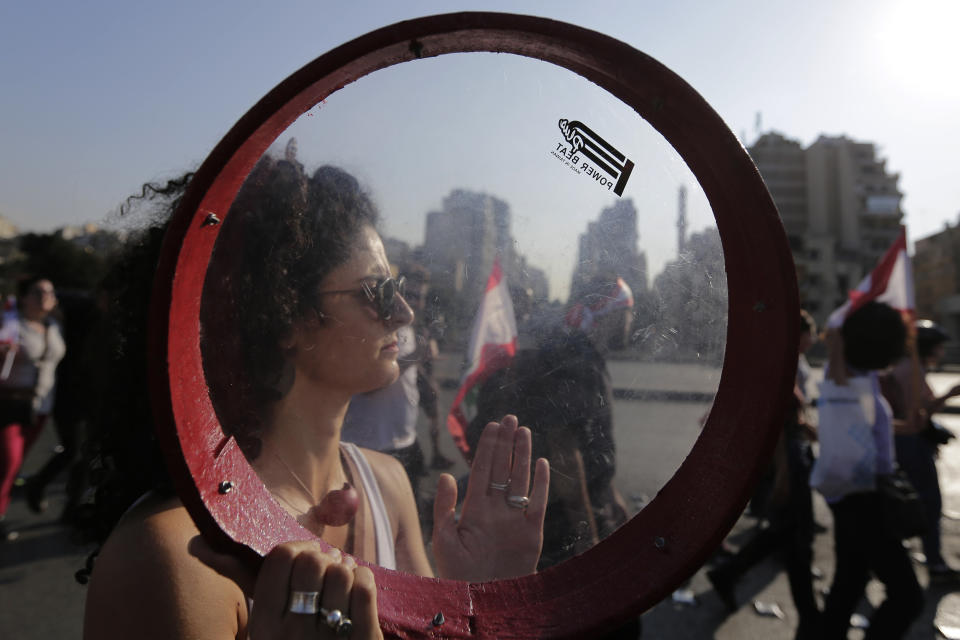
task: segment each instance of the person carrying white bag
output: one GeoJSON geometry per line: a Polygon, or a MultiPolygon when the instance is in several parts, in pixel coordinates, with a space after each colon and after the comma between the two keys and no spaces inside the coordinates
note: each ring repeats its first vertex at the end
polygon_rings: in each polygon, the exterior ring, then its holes
{"type": "Polygon", "coordinates": [[[823,615],[824,639],[846,639],[850,617],[862,597],[871,574],[885,585],[886,598],[871,617],[865,640],[902,638],[923,609],[923,594],[900,538],[885,525],[883,504],[877,483],[878,477],[889,476],[895,469],[891,410],[880,392],[877,371],[888,368],[904,353],[907,331],[900,312],[883,303],[871,301],[850,312],[839,329],[829,329],[827,339],[830,358],[818,403],[820,452],[811,475],[811,485],[823,494],[833,512],[836,561],[836,570],[823,615]]]}

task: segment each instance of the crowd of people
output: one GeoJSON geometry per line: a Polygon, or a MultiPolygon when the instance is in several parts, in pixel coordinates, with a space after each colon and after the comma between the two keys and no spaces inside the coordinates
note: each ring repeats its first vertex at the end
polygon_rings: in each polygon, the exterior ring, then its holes
{"type": "MultiPolygon", "coordinates": [[[[284,543],[269,553],[256,576],[206,544],[173,488],[156,443],[147,387],[147,306],[167,217],[175,209],[191,177],[147,187],[137,199],[158,203],[167,214],[133,238],[95,295],[58,306],[52,281],[40,276],[23,277],[7,304],[0,333],[0,531],[5,542],[18,538],[4,517],[25,454],[51,416],[63,448],[22,485],[29,509],[44,511],[46,487],[60,472],[71,470],[64,520],[101,546],[89,570],[85,637],[380,637],[373,575],[364,562],[424,576],[480,581],[525,575],[558,564],[597,543],[631,516],[617,489],[612,387],[605,356],[628,343],[633,294],[616,272],[602,272],[573,295],[562,320],[524,336],[521,351],[477,388],[477,412],[466,433],[472,471],[461,479],[441,473],[431,506],[421,486],[428,467],[441,472],[453,464],[440,452],[441,420],[433,364],[438,346],[423,318],[430,274],[414,265],[392,265],[377,232],[378,211],[352,175],[329,165],[308,174],[296,160],[263,157],[243,184],[222,232],[211,265],[218,291],[205,299],[201,316],[220,331],[206,331],[203,345],[212,397],[226,435],[235,439],[269,491],[293,519],[332,547],[310,542],[284,543]],[[421,411],[429,423],[431,457],[428,465],[416,430],[421,411]],[[80,432],[88,436],[80,459],[80,432]]],[[[811,316],[801,312],[797,383],[779,441],[753,507],[763,521],[746,545],[708,570],[708,578],[726,608],[737,609],[735,587],[752,565],[774,552],[782,553],[799,621],[796,638],[843,638],[871,575],[884,583],[887,595],[872,617],[866,638],[902,638],[925,601],[901,532],[890,523],[888,479],[902,472],[916,490],[925,562],[931,582],[960,582],[941,552],[941,500],[935,461],[938,448],[953,436],[931,418],[960,387],[938,396],[924,379],[950,337],[930,321],[911,322],[883,303],[867,302],[825,333],[830,356],[816,410],[811,406],[810,369],[804,354],[819,337],[811,316]],[[831,509],[836,560],[832,586],[821,608],[812,584],[812,546],[816,529],[813,490],[821,494],[831,509]]],[[[639,637],[641,624],[635,620],[610,637],[639,637]]]]}
{"type": "Polygon", "coordinates": [[[940,536],[942,503],[936,465],[937,450],[954,436],[931,418],[951,398],[960,395],[960,384],[938,397],[927,383],[927,373],[938,361],[950,336],[930,320],[917,320],[881,302],[869,301],[848,312],[841,325],[824,331],[828,355],[816,408],[809,406],[809,367],[803,354],[818,337],[811,316],[801,311],[800,357],[793,401],[766,478],[751,506],[760,523],[751,537],[734,553],[721,558],[706,574],[716,593],[730,612],[736,610],[735,585],[752,566],[775,551],[781,553],[798,618],[795,638],[845,639],[871,577],[882,582],[886,596],[867,621],[865,638],[903,638],[924,607],[924,595],[904,539],[920,536],[929,585],[960,586],[960,573],[943,559],[940,536]],[[812,544],[816,529],[829,530],[814,520],[811,488],[821,495],[831,511],[835,570],[822,607],[818,605],[812,578],[812,544]]]}

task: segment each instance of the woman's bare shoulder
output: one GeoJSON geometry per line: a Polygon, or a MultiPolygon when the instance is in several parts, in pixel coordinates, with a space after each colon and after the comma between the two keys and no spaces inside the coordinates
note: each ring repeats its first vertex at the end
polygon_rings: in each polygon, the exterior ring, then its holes
{"type": "Polygon", "coordinates": [[[397,569],[423,576],[432,576],[433,573],[425,552],[415,499],[410,481],[404,468],[399,461],[387,454],[364,449],[363,453],[367,458],[376,478],[388,511],[391,515],[391,523],[394,532],[397,569]]]}
{"type": "Polygon", "coordinates": [[[386,501],[392,497],[397,497],[409,494],[412,499],[412,490],[405,470],[399,461],[391,455],[368,449],[360,449],[371,467],[386,501]]]}
{"type": "Polygon", "coordinates": [[[175,498],[164,499],[151,497],[141,502],[126,514],[112,533],[97,558],[89,585],[84,634],[86,638],[157,637],[191,637],[234,638],[245,627],[247,611],[243,593],[236,584],[203,563],[190,550],[206,544],[183,505],[175,498]]]}
{"type": "Polygon", "coordinates": [[[125,514],[111,534],[98,557],[97,568],[116,559],[127,565],[134,565],[164,569],[187,561],[189,557],[188,544],[199,532],[182,503],[176,498],[148,496],[137,503],[125,514]]]}

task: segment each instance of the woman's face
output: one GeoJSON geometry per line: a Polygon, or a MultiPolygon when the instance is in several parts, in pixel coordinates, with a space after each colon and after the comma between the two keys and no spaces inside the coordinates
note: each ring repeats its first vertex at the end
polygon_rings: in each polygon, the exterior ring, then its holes
{"type": "Polygon", "coordinates": [[[370,301],[363,289],[363,284],[375,285],[378,281],[391,276],[389,265],[381,239],[372,227],[366,226],[359,233],[347,262],[332,270],[321,282],[316,293],[314,306],[318,313],[312,314],[295,325],[292,336],[296,374],[326,388],[337,389],[352,395],[385,387],[395,381],[399,374],[397,358],[399,352],[397,329],[413,322],[414,314],[407,302],[399,295],[395,295],[392,314],[389,320],[382,319],[375,303],[370,301]]]}
{"type": "Polygon", "coordinates": [[[57,301],[54,287],[51,281],[44,279],[36,282],[29,288],[24,299],[21,303],[26,311],[32,315],[37,315],[46,316],[56,308],[57,301]]]}

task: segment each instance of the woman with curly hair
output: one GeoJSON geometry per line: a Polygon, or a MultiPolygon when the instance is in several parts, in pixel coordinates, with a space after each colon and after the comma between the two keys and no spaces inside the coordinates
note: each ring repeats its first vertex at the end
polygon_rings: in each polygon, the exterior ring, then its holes
{"type": "MultiPolygon", "coordinates": [[[[411,487],[400,464],[390,457],[340,442],[340,429],[351,396],[390,384],[397,376],[398,329],[411,323],[413,314],[403,297],[403,280],[393,278],[376,226],[377,210],[352,176],[334,167],[323,167],[308,178],[298,163],[264,158],[249,175],[226,220],[208,275],[203,309],[205,366],[221,425],[236,439],[274,497],[301,525],[359,560],[430,577],[411,487]],[[230,353],[239,354],[240,372],[231,367],[230,353]]],[[[115,481],[138,475],[140,491],[149,491],[125,514],[104,545],[91,576],[84,633],[91,638],[145,637],[280,638],[345,633],[345,619],[353,619],[352,637],[379,637],[372,574],[346,554],[324,553],[313,542],[282,545],[269,554],[255,580],[208,548],[156,464],[131,463],[122,445],[117,453],[102,452],[103,468],[115,481]],[[321,610],[338,616],[317,617],[321,610]]],[[[525,496],[530,482],[531,434],[510,416],[486,429],[473,469],[477,481],[469,486],[459,519],[455,516],[456,483],[450,475],[441,476],[434,510],[433,555],[441,577],[478,581],[533,573],[540,551],[548,478],[547,461],[538,461],[527,509],[514,509],[506,491],[525,496]]],[[[115,408],[113,426],[133,431],[130,416],[149,416],[143,392],[130,408],[115,408]]],[[[125,355],[143,360],[143,330],[134,342],[125,343],[125,355]]],[[[112,438],[129,439],[133,436],[105,428],[112,438]]],[[[145,300],[144,285],[131,292],[145,300]]],[[[104,502],[117,493],[103,489],[104,502]]],[[[123,486],[127,499],[135,492],[123,486]]]]}

